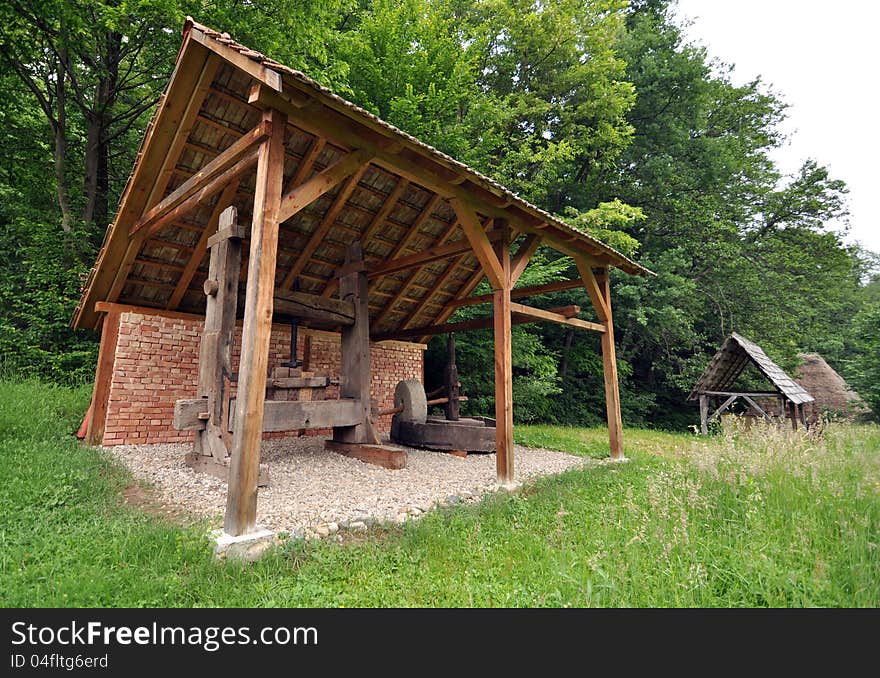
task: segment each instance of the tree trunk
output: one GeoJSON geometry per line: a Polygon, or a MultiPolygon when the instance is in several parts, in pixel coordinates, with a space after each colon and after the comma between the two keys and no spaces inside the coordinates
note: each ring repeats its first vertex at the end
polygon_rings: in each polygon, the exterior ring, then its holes
{"type": "Polygon", "coordinates": [[[574,329],[567,329],[564,336],[563,348],[559,368],[559,373],[560,381],[564,382],[566,380],[568,369],[570,352],[574,334],[574,329]]]}
{"type": "Polygon", "coordinates": [[[106,227],[109,213],[109,154],[108,129],[112,111],[117,95],[117,85],[122,35],[118,33],[108,33],[107,38],[107,50],[106,71],[99,79],[96,87],[94,103],[86,117],[88,122],[84,181],[86,201],[83,217],[85,221],[91,222],[100,227],[106,227]]]}
{"type": "Polygon", "coordinates": [[[56,100],[56,114],[55,119],[51,120],[54,138],[54,151],[56,186],[58,202],[62,217],[61,226],[64,232],[70,232],[70,208],[66,177],[66,163],[65,158],[67,150],[66,134],[65,69],[64,61],[69,57],[66,48],[60,51],[60,59],[57,68],[55,88],[56,100]]]}

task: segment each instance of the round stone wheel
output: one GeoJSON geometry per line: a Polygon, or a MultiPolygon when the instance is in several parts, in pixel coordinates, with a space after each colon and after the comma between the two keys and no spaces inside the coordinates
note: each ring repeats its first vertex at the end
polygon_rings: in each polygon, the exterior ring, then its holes
{"type": "Polygon", "coordinates": [[[423,384],[418,379],[402,380],[397,384],[394,394],[394,408],[403,407],[403,411],[396,415],[403,421],[421,423],[425,423],[427,418],[427,400],[423,384]]]}

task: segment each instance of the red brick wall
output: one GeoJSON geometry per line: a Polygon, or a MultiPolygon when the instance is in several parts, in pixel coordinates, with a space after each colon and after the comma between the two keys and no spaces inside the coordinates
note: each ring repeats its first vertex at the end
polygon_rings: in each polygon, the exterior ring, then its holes
{"type": "MultiPolygon", "coordinates": [[[[127,312],[121,314],[103,441],[104,445],[147,443],[190,442],[194,433],[175,430],[172,425],[174,403],[178,399],[196,397],[199,345],[203,321],[127,312]]],[[[383,410],[392,406],[394,386],[402,379],[423,379],[424,345],[399,342],[383,342],[372,346],[372,396],[383,410]]],[[[307,354],[308,361],[304,369],[323,375],[338,377],[340,366],[340,340],[338,334],[313,330],[300,330],[298,342],[300,360],[307,354]]],[[[270,369],[289,359],[290,328],[277,324],[272,331],[269,361],[270,369]]],[[[241,337],[239,325],[233,352],[233,369],[238,370],[241,337]]],[[[390,430],[390,415],[379,418],[379,429],[384,432],[390,430]]],[[[337,386],[325,388],[325,398],[337,397],[337,386]]],[[[321,398],[321,390],[315,390],[313,398],[321,398]]]]}

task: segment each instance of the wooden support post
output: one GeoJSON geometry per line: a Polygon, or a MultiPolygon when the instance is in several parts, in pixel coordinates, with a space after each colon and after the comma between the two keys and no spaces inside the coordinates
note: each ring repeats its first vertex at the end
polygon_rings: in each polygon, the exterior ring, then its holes
{"type": "Polygon", "coordinates": [[[263,112],[263,120],[270,125],[270,136],[260,147],[258,160],[250,244],[249,263],[242,335],[242,344],[236,404],[236,418],[242,424],[234,430],[224,529],[229,535],[238,536],[253,531],[256,521],[256,505],[260,452],[272,317],[281,195],[284,167],[284,142],[285,117],[277,111],[270,109],[263,112]]]}
{"type": "Polygon", "coordinates": [[[120,320],[120,312],[109,312],[103,318],[98,361],[92,398],[90,407],[91,412],[86,433],[86,442],[91,445],[100,445],[103,440],[104,431],[117,344],[120,320]]]}
{"type": "Polygon", "coordinates": [[[340,299],[354,304],[355,321],[353,325],[343,327],[341,337],[341,351],[340,394],[342,398],[352,398],[359,401],[362,414],[362,423],[355,426],[337,426],[333,428],[333,441],[337,443],[378,444],[379,440],[371,421],[371,379],[368,292],[368,280],[363,261],[360,243],[356,241],[347,248],[344,271],[339,284],[340,299]]]}
{"type": "Polygon", "coordinates": [[[455,337],[454,333],[449,333],[447,340],[447,362],[444,374],[445,389],[447,401],[445,407],[445,411],[446,419],[450,421],[458,421],[460,418],[460,383],[457,369],[456,360],[455,337]]]}
{"type": "Polygon", "coordinates": [[[495,249],[498,266],[498,275],[487,276],[493,283],[497,277],[498,285],[493,284],[494,347],[495,381],[496,442],[496,458],[497,480],[500,485],[508,484],[514,481],[513,401],[512,384],[512,349],[511,334],[512,328],[511,305],[511,264],[509,248],[509,226],[499,220],[495,227],[503,234],[495,249]]]}
{"type": "Polygon", "coordinates": [[[794,403],[790,403],[790,412],[792,427],[793,430],[796,431],[798,430],[798,423],[797,408],[798,406],[794,403]]]}
{"type": "Polygon", "coordinates": [[[708,411],[709,405],[708,400],[708,396],[702,393],[699,397],[700,412],[701,428],[701,432],[704,436],[708,434],[708,411]]]}
{"type": "Polygon", "coordinates": [[[206,296],[206,306],[204,327],[200,346],[197,396],[206,399],[206,410],[209,417],[203,430],[197,431],[192,456],[187,460],[192,465],[205,465],[202,456],[210,456],[217,464],[225,464],[231,442],[228,433],[228,426],[224,426],[225,383],[232,373],[232,360],[241,256],[241,241],[243,232],[238,228],[236,207],[228,206],[219,216],[217,233],[207,241],[210,252],[208,279],[203,283],[206,296]]]}
{"type": "Polygon", "coordinates": [[[606,328],[606,332],[601,334],[601,339],[607,415],[609,433],[610,451],[612,459],[623,459],[623,443],[622,426],[614,336],[609,274],[608,268],[604,267],[596,279],[603,304],[596,304],[597,315],[600,307],[607,316],[603,323],[606,328]]]}

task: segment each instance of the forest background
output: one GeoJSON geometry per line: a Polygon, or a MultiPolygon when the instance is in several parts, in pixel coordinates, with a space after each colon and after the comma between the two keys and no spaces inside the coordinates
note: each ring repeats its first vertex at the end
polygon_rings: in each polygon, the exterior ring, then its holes
{"type": "MultiPolygon", "coordinates": [[[[612,277],[623,417],[627,424],[681,429],[695,422],[694,406],[686,401],[690,388],[725,337],[734,330],[757,342],[786,369],[796,370],[799,352],[820,352],[880,414],[880,258],[847,241],[846,184],[818,161],[806,158],[796,174],[783,176],[770,155],[785,140],[779,128],[787,112],[784,97],[760,80],[735,86],[728,65],[710,59],[704,47],[686,41],[669,0],[266,0],[8,0],[0,5],[0,134],[0,373],[70,384],[92,380],[97,353],[96,335],[68,327],[81,286],[94,262],[135,159],[146,125],[173,67],[186,14],[304,72],[372,112],[502,183],[537,205],[602,239],[658,273],[651,278],[612,277]]],[[[593,425],[604,421],[602,369],[597,337],[547,323],[513,328],[515,418],[521,422],[593,425]]],[[[491,332],[478,331],[457,336],[459,370],[472,412],[492,411],[491,332]]],[[[576,275],[570,260],[540,248],[519,285],[539,284],[576,275]]],[[[441,336],[428,346],[428,384],[442,371],[445,343],[441,336]]],[[[536,305],[590,304],[582,291],[550,294],[536,305]]],[[[471,306],[458,312],[460,318],[487,312],[471,306]]]]}

